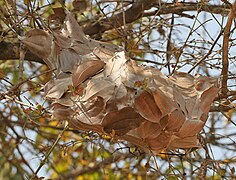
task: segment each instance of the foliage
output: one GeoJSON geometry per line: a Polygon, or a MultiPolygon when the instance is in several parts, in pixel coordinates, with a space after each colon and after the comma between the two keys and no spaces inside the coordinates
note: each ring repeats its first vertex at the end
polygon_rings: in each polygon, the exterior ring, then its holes
{"type": "MultiPolygon", "coordinates": [[[[235,97],[235,38],[233,22],[236,5],[227,1],[173,2],[157,1],[153,0],[147,1],[142,0],[132,1],[106,1],[102,0],[86,1],[81,0],[67,1],[43,1],[39,0],[17,1],[8,1],[0,0],[0,31],[1,35],[0,44],[0,101],[0,121],[0,166],[0,179],[67,179],[71,178],[80,179],[143,179],[147,178],[182,179],[189,177],[196,177],[200,179],[206,179],[235,178],[235,97]],[[36,56],[27,50],[21,42],[23,36],[32,29],[43,29],[51,32],[60,30],[67,11],[73,12],[76,16],[85,33],[100,41],[112,43],[123,47],[126,51],[128,56],[141,64],[154,66],[169,76],[179,71],[194,75],[199,74],[219,78],[220,91],[211,107],[209,117],[204,129],[198,136],[202,148],[196,149],[183,149],[167,151],[163,151],[157,155],[148,154],[126,141],[118,141],[111,136],[97,133],[93,131],[84,131],[71,128],[64,122],[54,118],[50,108],[50,101],[44,99],[42,88],[51,79],[53,71],[46,66],[40,57],[36,56]]],[[[45,51],[41,55],[42,59],[48,55],[45,51]]],[[[75,79],[73,83],[77,84],[79,80],[75,79]]],[[[73,86],[70,91],[74,91],[73,86]]]]}

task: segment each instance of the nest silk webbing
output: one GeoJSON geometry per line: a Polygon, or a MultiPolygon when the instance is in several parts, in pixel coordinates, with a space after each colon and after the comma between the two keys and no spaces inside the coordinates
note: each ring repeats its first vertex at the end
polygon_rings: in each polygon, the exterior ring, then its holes
{"type": "Polygon", "coordinates": [[[163,150],[181,148],[191,148],[199,146],[197,135],[202,129],[207,119],[210,106],[219,90],[216,86],[216,79],[198,75],[194,76],[186,73],[176,73],[169,77],[165,76],[158,70],[152,67],[140,66],[126,56],[122,48],[90,39],[83,32],[72,15],[68,14],[65,20],[64,26],[60,34],[56,33],[48,33],[42,30],[32,30],[27,33],[26,37],[23,41],[30,51],[42,58],[51,69],[55,69],[56,76],[45,85],[45,94],[46,98],[52,100],[52,105],[53,115],[59,120],[71,120],[69,125],[75,129],[90,130],[103,134],[107,134],[122,140],[128,141],[142,148],[147,151],[149,150],[154,153],[158,153],[163,150]]]}

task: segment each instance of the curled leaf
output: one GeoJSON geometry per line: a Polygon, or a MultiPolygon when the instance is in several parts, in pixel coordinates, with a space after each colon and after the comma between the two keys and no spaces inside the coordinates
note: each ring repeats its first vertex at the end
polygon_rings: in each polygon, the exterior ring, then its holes
{"type": "Polygon", "coordinates": [[[161,128],[160,124],[156,123],[148,122],[150,121],[146,121],[142,123],[137,129],[137,131],[139,135],[142,139],[151,139],[155,138],[160,135],[160,134],[162,130],[162,126],[161,128]]]}
{"type": "Polygon", "coordinates": [[[142,116],[146,119],[150,121],[155,123],[159,123],[160,120],[162,116],[162,114],[158,106],[157,106],[153,97],[149,92],[145,91],[143,91],[139,96],[135,98],[134,102],[134,106],[137,111],[142,116]]]}
{"type": "Polygon", "coordinates": [[[138,127],[144,119],[136,112],[135,112],[133,108],[129,107],[126,107],[122,109],[117,111],[113,111],[109,113],[105,116],[103,120],[102,125],[104,127],[104,131],[108,133],[111,133],[113,129],[115,132],[115,134],[120,136],[125,134],[131,130],[132,129],[134,129],[138,127]]]}
{"type": "Polygon", "coordinates": [[[171,99],[167,96],[162,91],[157,88],[156,90],[152,92],[154,99],[156,104],[160,110],[162,114],[162,116],[164,116],[172,112],[177,108],[175,103],[174,103],[172,99],[171,99]]]}
{"type": "Polygon", "coordinates": [[[104,67],[105,63],[103,61],[97,60],[98,61],[93,60],[89,60],[82,63],[73,70],[72,75],[72,82],[74,87],[78,86],[79,84],[83,82],[87,79],[91,77],[97,73],[104,67]]]}
{"type": "Polygon", "coordinates": [[[94,78],[96,79],[91,79],[88,83],[86,89],[85,95],[81,98],[81,101],[86,101],[91,98],[98,96],[102,97],[106,101],[110,99],[111,98],[114,91],[115,85],[111,82],[110,81],[98,78],[94,78]]]}
{"type": "Polygon", "coordinates": [[[204,123],[202,121],[198,120],[188,120],[184,122],[184,123],[176,135],[180,137],[185,137],[194,136],[201,131],[204,125],[204,123]]]}
{"type": "Polygon", "coordinates": [[[45,89],[46,97],[50,99],[60,99],[64,93],[68,90],[68,86],[71,85],[72,82],[71,77],[67,77],[65,78],[58,79],[52,80],[51,80],[47,83],[46,84],[44,88],[45,89]]]}
{"type": "Polygon", "coordinates": [[[49,54],[50,54],[51,50],[52,37],[45,31],[37,29],[33,29],[35,30],[28,31],[26,34],[26,38],[25,38],[21,41],[28,47],[31,52],[35,54],[41,58],[45,59],[48,58],[49,54]]]}
{"type": "Polygon", "coordinates": [[[198,148],[199,146],[199,142],[197,138],[197,136],[186,137],[184,138],[173,135],[171,138],[170,144],[168,146],[169,149],[184,148],[198,148]]]}
{"type": "Polygon", "coordinates": [[[60,104],[56,103],[54,103],[53,105],[52,103],[52,108],[53,112],[52,113],[55,118],[59,120],[67,120],[71,118],[71,117],[74,113],[74,112],[70,107],[64,106],[60,104]]]}

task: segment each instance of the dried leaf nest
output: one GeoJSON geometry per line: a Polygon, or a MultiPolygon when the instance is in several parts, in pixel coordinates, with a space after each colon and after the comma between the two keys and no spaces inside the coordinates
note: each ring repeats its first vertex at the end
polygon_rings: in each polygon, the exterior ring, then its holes
{"type": "Polygon", "coordinates": [[[32,30],[28,32],[23,42],[31,51],[43,59],[48,66],[52,69],[56,69],[55,74],[55,78],[50,80],[45,86],[45,90],[46,98],[52,100],[52,105],[53,115],[59,120],[66,120],[70,119],[70,126],[76,129],[90,130],[111,135],[119,139],[128,141],[144,149],[157,153],[166,149],[187,148],[198,147],[198,142],[197,135],[202,129],[207,119],[210,106],[218,92],[215,79],[198,75],[194,76],[186,73],[177,73],[169,77],[165,76],[158,70],[151,67],[140,66],[126,56],[124,51],[120,48],[116,46],[96,41],[86,37],[72,15],[68,14],[64,23],[64,27],[60,33],[50,33],[40,30],[32,30]]]}

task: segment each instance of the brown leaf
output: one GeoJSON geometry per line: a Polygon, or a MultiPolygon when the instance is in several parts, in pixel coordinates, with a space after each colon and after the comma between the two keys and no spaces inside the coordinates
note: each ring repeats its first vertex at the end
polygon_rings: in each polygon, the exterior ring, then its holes
{"type": "Polygon", "coordinates": [[[57,99],[61,98],[64,93],[68,90],[68,86],[72,84],[72,81],[70,76],[68,77],[59,79],[51,80],[47,83],[46,84],[44,88],[46,95],[47,98],[52,99],[57,99]]]}
{"type": "Polygon", "coordinates": [[[57,57],[57,68],[63,72],[72,72],[72,71],[76,64],[78,64],[81,60],[77,53],[76,54],[73,50],[69,49],[65,49],[61,50],[57,57]]]}
{"type": "Polygon", "coordinates": [[[134,106],[136,110],[141,116],[150,121],[155,123],[159,123],[162,116],[162,114],[160,110],[157,106],[152,95],[148,92],[147,91],[143,91],[139,96],[135,98],[134,102],[134,106]]]}
{"type": "Polygon", "coordinates": [[[195,97],[191,97],[193,98],[189,98],[185,100],[186,102],[186,106],[185,108],[187,112],[187,115],[185,116],[190,117],[194,117],[198,119],[200,119],[201,113],[202,115],[202,110],[200,108],[200,102],[199,98],[195,97]]]}
{"type": "Polygon", "coordinates": [[[168,149],[184,148],[198,148],[199,146],[199,142],[197,138],[197,136],[188,137],[182,138],[181,136],[181,138],[177,136],[173,135],[171,138],[170,144],[168,145],[168,149]]]}
{"type": "Polygon", "coordinates": [[[114,95],[112,99],[116,99],[114,100],[118,101],[122,98],[124,98],[127,94],[127,90],[125,86],[124,86],[122,82],[121,84],[116,86],[114,91],[114,95]]]}
{"type": "Polygon", "coordinates": [[[57,99],[56,98],[54,102],[62,105],[70,107],[71,106],[75,105],[75,101],[79,98],[77,97],[73,97],[71,93],[67,93],[62,97],[64,98],[57,99]]]}
{"type": "Polygon", "coordinates": [[[152,79],[152,72],[148,70],[146,71],[145,71],[139,66],[134,62],[132,61],[128,61],[124,64],[126,65],[122,68],[124,69],[121,75],[122,81],[125,86],[132,88],[134,88],[135,84],[138,82],[142,82],[147,81],[146,84],[148,85],[149,80],[152,79]]]}
{"type": "Polygon", "coordinates": [[[87,85],[85,94],[81,99],[81,101],[86,101],[91,98],[98,96],[102,97],[105,101],[108,101],[112,96],[112,95],[114,92],[115,85],[111,82],[107,80],[103,79],[101,79],[98,77],[99,78],[94,78],[89,81],[87,85]]]}
{"type": "Polygon", "coordinates": [[[200,106],[202,111],[206,114],[208,114],[209,110],[210,110],[210,106],[212,103],[214,99],[219,91],[219,88],[217,88],[213,86],[211,87],[202,93],[200,100],[201,98],[201,104],[200,106]]]}
{"type": "Polygon", "coordinates": [[[167,124],[168,126],[169,119],[169,115],[168,114],[166,115],[160,119],[160,125],[162,129],[166,128],[167,124]]]}
{"type": "Polygon", "coordinates": [[[216,88],[218,87],[217,80],[217,79],[205,76],[196,75],[194,81],[194,85],[196,90],[199,91],[204,91],[208,89],[213,86],[216,88]]]}
{"type": "Polygon", "coordinates": [[[74,87],[78,86],[79,84],[83,82],[87,79],[93,76],[97,73],[103,68],[105,64],[104,62],[99,60],[95,61],[93,60],[89,60],[91,61],[86,61],[81,64],[75,68],[74,69],[72,73],[72,82],[74,87]]]}
{"type": "Polygon", "coordinates": [[[172,81],[173,82],[178,86],[185,89],[192,89],[193,86],[194,88],[194,82],[193,84],[194,78],[194,77],[187,73],[180,72],[176,72],[173,76],[170,77],[170,81],[171,79],[172,81]]]}
{"type": "Polygon", "coordinates": [[[193,97],[197,95],[197,94],[194,88],[194,77],[189,74],[181,72],[178,72],[176,73],[172,76],[168,79],[170,79],[172,83],[174,83],[176,88],[181,92],[181,94],[187,97],[193,97]]]}
{"type": "Polygon", "coordinates": [[[164,116],[172,112],[177,108],[175,104],[172,99],[171,99],[167,96],[161,91],[157,88],[156,90],[152,92],[154,99],[156,104],[160,110],[162,114],[162,116],[164,116]]]}
{"type": "Polygon", "coordinates": [[[86,10],[87,6],[87,4],[86,0],[74,0],[72,3],[73,9],[74,7],[73,11],[81,12],[82,13],[86,10]]]}
{"type": "Polygon", "coordinates": [[[137,131],[140,137],[144,139],[151,139],[155,138],[160,135],[160,134],[162,130],[162,126],[161,128],[160,124],[156,123],[148,122],[150,121],[146,121],[144,122],[140,125],[141,126],[137,128],[137,131]]]}
{"type": "Polygon", "coordinates": [[[169,120],[168,123],[166,127],[166,130],[170,132],[175,132],[179,131],[179,130],[183,124],[186,118],[185,117],[182,111],[178,110],[173,111],[169,116],[169,120]]]}
{"type": "Polygon", "coordinates": [[[71,118],[71,117],[74,113],[74,112],[70,107],[64,106],[60,104],[56,103],[53,103],[52,106],[52,110],[53,110],[52,114],[56,119],[61,120],[67,120],[71,118]]]}
{"type": "Polygon", "coordinates": [[[92,125],[90,124],[85,123],[81,121],[78,119],[73,119],[75,120],[69,122],[71,123],[69,124],[71,128],[88,131],[93,131],[101,133],[103,133],[102,127],[101,125],[93,124],[92,125]]]}
{"type": "Polygon", "coordinates": [[[171,138],[171,134],[165,133],[163,130],[158,137],[151,139],[145,139],[145,140],[148,144],[151,150],[155,151],[155,153],[158,153],[167,148],[171,138]]]}
{"type": "Polygon", "coordinates": [[[113,129],[115,132],[115,134],[120,136],[124,135],[132,129],[134,129],[138,127],[142,122],[144,119],[136,112],[135,112],[133,108],[129,107],[126,107],[120,110],[111,112],[106,115],[103,120],[102,125],[104,127],[104,131],[107,133],[111,133],[113,129]]]}
{"type": "MultiPolygon", "coordinates": [[[[103,111],[102,107],[92,107],[92,109],[88,110],[86,111],[88,112],[84,112],[85,107],[84,106],[82,103],[81,104],[80,107],[81,108],[78,108],[76,113],[74,117],[76,119],[83,123],[90,125],[101,125],[102,121],[102,119],[103,119],[105,115],[105,111],[103,111]],[[97,115],[91,116],[91,115],[93,113],[97,115]]],[[[80,104],[81,103],[76,103],[78,107],[78,104],[80,104]]]]}
{"type": "Polygon", "coordinates": [[[99,58],[101,60],[105,62],[109,60],[114,56],[114,52],[108,50],[104,48],[99,47],[95,47],[93,51],[93,54],[99,58]]]}
{"type": "Polygon", "coordinates": [[[77,41],[84,42],[84,43],[89,41],[88,40],[82,29],[78,24],[72,13],[68,13],[64,22],[64,26],[62,30],[62,34],[66,37],[70,37],[77,40],[77,41]]]}
{"type": "Polygon", "coordinates": [[[103,99],[104,98],[102,98],[98,96],[99,97],[95,97],[95,98],[90,100],[86,102],[81,105],[81,110],[83,114],[84,112],[87,116],[92,117],[98,116],[105,108],[105,103],[103,99]]]}
{"type": "Polygon", "coordinates": [[[179,90],[175,87],[173,87],[173,99],[176,103],[178,107],[177,109],[181,110],[184,114],[186,116],[188,116],[188,113],[186,109],[186,102],[184,97],[179,90]]]}
{"type": "Polygon", "coordinates": [[[117,81],[118,78],[120,78],[122,69],[122,66],[126,63],[127,59],[125,56],[125,54],[123,50],[122,52],[116,53],[115,56],[106,62],[106,66],[104,72],[105,76],[110,78],[115,81],[117,81]]]}
{"type": "Polygon", "coordinates": [[[71,47],[71,44],[72,40],[60,34],[54,33],[53,32],[54,41],[57,46],[61,48],[59,49],[64,48],[62,49],[67,49],[71,47]]]}
{"type": "Polygon", "coordinates": [[[64,11],[64,8],[60,7],[56,8],[52,8],[54,12],[54,14],[51,14],[48,18],[48,20],[56,20],[57,21],[58,20],[60,24],[63,24],[64,20],[65,20],[66,14],[64,11]]]}
{"type": "Polygon", "coordinates": [[[25,45],[31,52],[44,60],[51,69],[52,69],[56,66],[55,65],[50,63],[46,61],[45,61],[49,56],[51,52],[51,50],[52,36],[50,35],[46,32],[42,30],[36,29],[32,30],[31,30],[26,33],[26,39],[25,37],[22,41],[25,45]]]}
{"type": "Polygon", "coordinates": [[[182,126],[179,131],[176,135],[182,138],[192,136],[194,136],[201,131],[204,125],[204,123],[200,120],[186,120],[182,126]]]}

